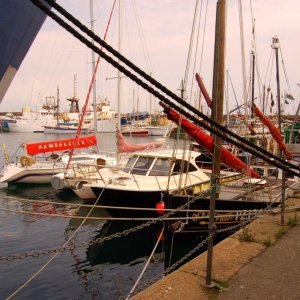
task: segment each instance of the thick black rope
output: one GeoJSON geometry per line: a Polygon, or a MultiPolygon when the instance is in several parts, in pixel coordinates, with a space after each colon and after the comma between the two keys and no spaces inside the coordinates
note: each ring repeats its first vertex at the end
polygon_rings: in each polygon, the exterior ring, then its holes
{"type": "Polygon", "coordinates": [[[201,121],[176,105],[144,82],[122,66],[101,50],[94,45],[58,16],[38,0],[30,0],[33,4],[37,6],[64,28],[83,43],[98,54],[108,62],[135,82],[159,99],[191,120],[195,123],[220,137],[224,140],[256,156],[261,158],[270,164],[294,175],[300,177],[300,174],[294,171],[295,169],[300,170],[298,166],[292,164],[278,157],[242,138],[221,125],[215,122],[206,116],[174,94],[151,77],[135,66],[110,46],[109,46],[91,31],[84,26],[57,4],[51,0],[44,0],[55,7],[58,10],[63,11],[65,15],[70,16],[70,20],[77,26],[84,31],[91,37],[98,42],[109,51],[114,54],[127,65],[129,66],[139,74],[149,81],[155,86],[176,100],[180,104],[184,106],[215,127],[212,127],[201,121]],[[219,130],[223,131],[237,140],[235,140],[226,135],[224,135],[219,130]],[[238,139],[241,143],[237,142],[238,139]],[[274,160],[270,159],[271,156],[274,160]]]}
{"type": "MultiPolygon", "coordinates": [[[[60,13],[76,26],[97,42],[104,48],[109,52],[114,55],[125,64],[160,90],[165,93],[169,96],[177,101],[177,102],[205,120],[214,126],[229,134],[236,139],[249,146],[264,154],[273,158],[280,161],[284,164],[296,169],[300,170],[298,167],[285,161],[285,160],[253,144],[249,141],[232,132],[228,129],[220,124],[214,121],[183,100],[154,79],[132,63],[120,53],[113,48],[93,32],[80,22],[63,8],[59,5],[53,0],[43,0],[53,7],[60,13]]],[[[197,123],[204,127],[202,122],[201,124],[197,123]]]]}

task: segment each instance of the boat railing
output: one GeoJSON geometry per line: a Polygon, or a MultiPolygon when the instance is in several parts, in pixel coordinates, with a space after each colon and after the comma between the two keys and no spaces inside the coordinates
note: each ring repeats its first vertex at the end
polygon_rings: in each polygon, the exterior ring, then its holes
{"type": "MultiPolygon", "coordinates": [[[[105,185],[115,183],[113,184],[125,185],[125,182],[131,179],[131,182],[135,184],[140,191],[145,181],[140,179],[138,176],[142,174],[146,174],[148,169],[142,168],[135,168],[135,171],[141,171],[137,173],[130,173],[128,177],[121,173],[119,177],[106,177],[105,173],[101,172],[102,168],[109,169],[113,172],[111,173],[116,173],[123,170],[123,166],[117,165],[111,166],[107,166],[91,164],[77,164],[71,166],[73,177],[75,179],[97,183],[105,185]]],[[[168,186],[172,188],[172,190],[181,188],[186,188],[187,186],[191,186],[198,183],[207,182],[196,173],[188,173],[178,174],[172,173],[169,177],[168,182],[165,180],[162,181],[162,177],[166,179],[166,176],[162,176],[156,175],[146,176],[149,178],[154,178],[157,185],[160,190],[165,190],[168,186]],[[183,181],[180,179],[180,175],[184,175],[183,181]],[[183,182],[183,186],[180,186],[180,182],[183,182]]]]}

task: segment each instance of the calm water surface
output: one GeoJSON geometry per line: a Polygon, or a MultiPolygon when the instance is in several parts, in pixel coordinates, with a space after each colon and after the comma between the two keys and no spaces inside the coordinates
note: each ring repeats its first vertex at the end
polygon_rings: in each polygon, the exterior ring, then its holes
{"type": "MultiPolygon", "coordinates": [[[[113,299],[126,298],[142,271],[156,243],[162,224],[156,224],[133,233],[110,240],[100,244],[95,242],[97,239],[140,225],[136,222],[97,220],[87,220],[70,242],[75,248],[60,253],[30,282],[11,299],[113,299]]],[[[58,204],[59,203],[83,203],[70,191],[57,193],[49,186],[29,186],[9,187],[1,184],[0,189],[0,257],[22,253],[29,253],[63,246],[79,227],[83,221],[72,216],[86,216],[90,208],[58,204]],[[66,218],[50,216],[44,216],[33,213],[56,214],[66,214],[66,218]],[[43,200],[51,203],[32,202],[24,201],[23,199],[43,200]],[[25,214],[24,211],[28,211],[33,214],[25,214]],[[7,196],[13,197],[8,201],[7,196]]],[[[5,261],[0,261],[0,299],[4,299],[10,296],[49,261],[53,255],[39,255],[38,257],[5,261]]],[[[31,134],[5,133],[0,134],[1,144],[5,144],[8,153],[13,154],[22,142],[32,142],[57,139],[67,137],[38,133],[31,134]]],[[[157,249],[140,283],[144,284],[164,271],[165,257],[165,241],[161,240],[157,249]]],[[[97,134],[99,150],[108,151],[115,151],[116,146],[115,134],[97,134]]],[[[174,251],[179,255],[184,255],[195,246],[194,241],[174,246],[174,251]]],[[[101,208],[93,211],[91,217],[108,216],[107,212],[101,208]]],[[[130,140],[135,143],[148,141],[154,139],[141,137],[130,140]]],[[[0,151],[0,163],[2,168],[4,162],[3,151],[0,151]]]]}

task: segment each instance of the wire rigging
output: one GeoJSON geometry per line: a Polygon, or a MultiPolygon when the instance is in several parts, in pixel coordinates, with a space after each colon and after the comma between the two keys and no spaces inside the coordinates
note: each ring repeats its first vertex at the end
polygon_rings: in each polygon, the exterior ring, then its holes
{"type": "Polygon", "coordinates": [[[300,177],[300,174],[294,170],[300,171],[300,167],[288,162],[284,159],[272,154],[264,149],[260,148],[249,141],[230,131],[230,130],[214,121],[191,105],[184,101],[179,97],[136,66],[106,43],[100,38],[83,25],[53,0],[43,0],[46,2],[66,17],[70,21],[101,45],[112,54],[118,58],[125,64],[141,76],[170,97],[175,101],[196,115],[202,118],[205,121],[201,121],[172,102],[156,90],[151,87],[139,78],[117,62],[93,44],[53,12],[39,0],[29,0],[34,4],[44,11],[49,16],[57,22],[83,43],[96,52],[108,62],[138,84],[163,102],[191,120],[196,124],[206,129],[230,143],[262,159],[270,164],[283,170],[295,176],[300,177]]]}

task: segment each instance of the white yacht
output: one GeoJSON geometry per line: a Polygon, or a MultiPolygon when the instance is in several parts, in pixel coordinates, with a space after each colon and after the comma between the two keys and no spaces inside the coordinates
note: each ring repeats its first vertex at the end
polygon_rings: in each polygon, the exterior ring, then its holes
{"type": "Polygon", "coordinates": [[[197,165],[196,161],[201,153],[188,150],[177,150],[175,154],[172,149],[158,149],[160,150],[133,152],[124,168],[111,167],[107,167],[96,169],[73,168],[65,178],[69,185],[78,196],[85,200],[94,200],[98,198],[101,204],[108,205],[146,207],[155,207],[156,203],[160,202],[163,192],[178,193],[182,192],[185,193],[197,194],[210,188],[210,177],[203,172],[197,165]]]}

